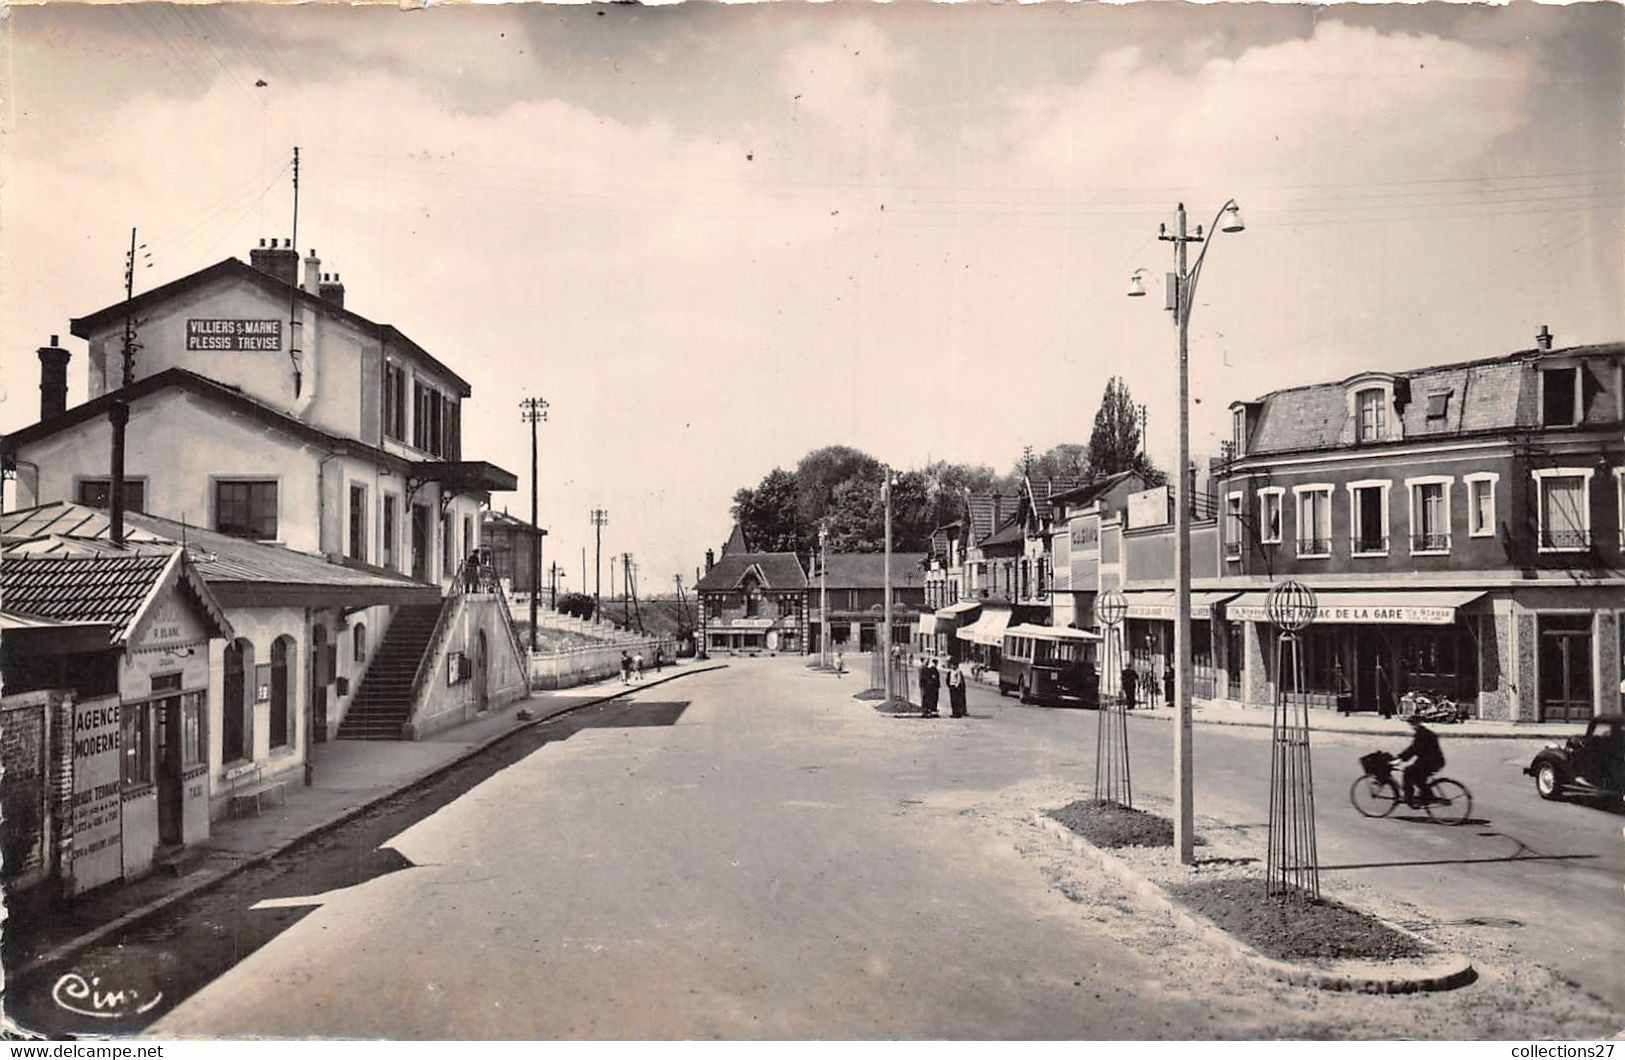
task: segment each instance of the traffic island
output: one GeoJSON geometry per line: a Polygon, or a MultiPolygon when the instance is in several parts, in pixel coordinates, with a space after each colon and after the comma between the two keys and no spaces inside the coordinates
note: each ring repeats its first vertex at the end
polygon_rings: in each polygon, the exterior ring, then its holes
{"type": "Polygon", "coordinates": [[[1261,862],[1244,851],[1207,848],[1192,866],[1181,864],[1172,846],[1172,823],[1158,814],[1082,799],[1055,810],[1033,814],[1039,826],[1069,844],[1073,850],[1119,881],[1145,905],[1157,909],[1200,940],[1226,951],[1276,979],[1328,990],[1385,993],[1449,990],[1473,982],[1477,975],[1465,957],[1443,952],[1419,935],[1334,899],[1267,895],[1261,862]]]}

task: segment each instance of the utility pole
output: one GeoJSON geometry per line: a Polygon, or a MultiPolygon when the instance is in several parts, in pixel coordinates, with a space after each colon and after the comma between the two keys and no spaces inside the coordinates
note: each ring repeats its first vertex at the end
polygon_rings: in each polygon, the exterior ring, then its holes
{"type": "Polygon", "coordinates": [[[820,553],[819,569],[820,579],[820,628],[821,664],[826,667],[831,666],[830,626],[827,593],[827,550],[828,528],[827,520],[820,524],[818,533],[820,553]]]}
{"type": "Polygon", "coordinates": [[[550,566],[550,609],[557,611],[558,581],[563,572],[557,561],[553,561],[550,566]]]}
{"type": "Polygon", "coordinates": [[[892,667],[892,610],[893,606],[891,578],[892,524],[892,470],[887,464],[883,469],[885,480],[883,484],[884,518],[884,560],[883,565],[884,607],[883,612],[884,632],[881,642],[884,656],[884,687],[885,701],[889,704],[893,697],[894,679],[892,667]]]}
{"type": "Polygon", "coordinates": [[[1140,452],[1142,461],[1146,461],[1148,452],[1147,430],[1148,426],[1148,410],[1146,404],[1142,403],[1138,405],[1138,420],[1140,439],[1140,452]]]}
{"type": "Polygon", "coordinates": [[[302,324],[298,307],[298,294],[300,290],[300,271],[302,267],[298,250],[299,179],[300,163],[300,149],[296,145],[293,150],[292,173],[293,201],[292,237],[290,244],[294,252],[294,275],[290,296],[290,358],[292,365],[295,397],[299,396],[302,386],[302,324]]]}
{"type": "Polygon", "coordinates": [[[598,621],[601,614],[601,540],[602,528],[608,524],[608,514],[606,509],[592,509],[591,514],[591,522],[595,530],[594,571],[593,579],[594,591],[594,622],[598,621]]]}
{"type": "Polygon", "coordinates": [[[629,556],[629,568],[627,573],[626,584],[632,603],[633,615],[636,620],[639,633],[647,633],[641,615],[641,608],[636,589],[636,580],[637,566],[634,560],[629,556]]]}
{"type": "Polygon", "coordinates": [[[623,597],[623,628],[629,628],[630,624],[631,561],[631,553],[622,553],[623,575],[622,587],[623,597]]]}
{"type": "Polygon", "coordinates": [[[533,650],[537,647],[538,598],[541,588],[540,578],[541,568],[541,536],[539,530],[538,464],[538,425],[547,419],[548,402],[540,397],[527,397],[521,401],[522,420],[529,423],[531,438],[531,526],[530,571],[531,575],[530,610],[531,646],[533,650]]]}
{"type": "MultiPolygon", "coordinates": [[[[137,251],[147,249],[143,243],[138,249],[137,240],[137,229],[132,227],[124,274],[126,291],[125,320],[122,344],[122,377],[121,386],[128,386],[134,382],[134,368],[135,354],[143,346],[136,342],[136,322],[133,316],[133,282],[137,267],[137,251]]],[[[143,255],[145,267],[150,268],[150,252],[143,255]]]]}

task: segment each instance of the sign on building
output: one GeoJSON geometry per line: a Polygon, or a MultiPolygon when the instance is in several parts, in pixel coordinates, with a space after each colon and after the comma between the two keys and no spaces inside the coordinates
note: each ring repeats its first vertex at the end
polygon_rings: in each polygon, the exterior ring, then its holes
{"type": "Polygon", "coordinates": [[[186,349],[200,351],[255,352],[276,352],[282,348],[282,321],[274,319],[207,319],[189,318],[186,322],[186,349]]]}
{"type": "Polygon", "coordinates": [[[1127,506],[1128,525],[1130,529],[1165,525],[1169,523],[1172,509],[1169,487],[1162,486],[1129,495],[1127,506]]]}
{"type": "Polygon", "coordinates": [[[69,893],[78,893],[122,877],[120,721],[120,705],[117,697],[103,697],[74,704],[73,753],[73,834],[69,880],[69,893]]]}

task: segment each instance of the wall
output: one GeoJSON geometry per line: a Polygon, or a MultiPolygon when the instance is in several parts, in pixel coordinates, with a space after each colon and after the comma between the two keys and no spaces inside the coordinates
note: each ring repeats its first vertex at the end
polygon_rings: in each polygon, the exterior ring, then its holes
{"type": "Polygon", "coordinates": [[[475,660],[478,634],[485,633],[488,663],[487,701],[483,710],[495,709],[529,695],[527,660],[520,652],[511,633],[510,618],[496,594],[460,594],[449,599],[451,610],[446,617],[445,633],[433,650],[429,674],[406,727],[409,737],[415,739],[472,718],[483,711],[477,700],[477,682],[473,678],[451,682],[448,678],[448,656],[455,651],[475,660]]]}
{"type": "Polygon", "coordinates": [[[643,654],[647,669],[652,669],[655,650],[659,648],[669,664],[676,664],[675,643],[669,639],[648,638],[610,645],[571,649],[563,652],[533,655],[530,661],[531,685],[537,689],[555,689],[572,687],[620,674],[622,652],[643,654]]]}
{"type": "Polygon", "coordinates": [[[3,856],[6,886],[24,889],[44,881],[60,870],[65,845],[71,842],[72,756],[72,693],[59,690],[26,692],[0,699],[0,816],[6,822],[0,832],[0,852],[3,856]]]}
{"type": "MultiPolygon", "coordinates": [[[[284,634],[294,639],[294,648],[289,657],[290,694],[294,699],[290,744],[273,751],[270,745],[270,702],[254,702],[248,724],[251,757],[241,763],[222,762],[224,695],[224,653],[226,641],[218,639],[210,643],[210,671],[209,762],[211,782],[211,818],[218,819],[227,811],[233,780],[256,765],[264,778],[282,777],[291,782],[302,781],[309,704],[308,695],[308,634],[305,609],[292,607],[230,608],[225,612],[237,638],[247,639],[253,644],[255,665],[269,662],[272,642],[284,634]]],[[[253,685],[252,671],[246,682],[253,685]]]]}
{"type": "MultiPolygon", "coordinates": [[[[1124,567],[1124,588],[1171,587],[1175,579],[1175,565],[1174,534],[1170,526],[1141,530],[1131,530],[1123,535],[1124,567]]],[[[1217,525],[1213,523],[1198,523],[1191,527],[1191,565],[1193,582],[1217,578],[1217,525]]]]}

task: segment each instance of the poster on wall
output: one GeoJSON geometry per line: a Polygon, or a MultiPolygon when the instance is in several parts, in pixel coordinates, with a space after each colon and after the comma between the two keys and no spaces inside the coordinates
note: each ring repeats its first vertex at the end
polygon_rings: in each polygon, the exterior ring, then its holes
{"type": "Polygon", "coordinates": [[[70,893],[76,894],[122,877],[121,815],[120,704],[115,696],[75,703],[73,715],[73,798],[72,807],[73,839],[68,877],[70,893]]]}
{"type": "Polygon", "coordinates": [[[271,698],[271,666],[268,662],[255,665],[255,703],[268,703],[271,698]]]}
{"type": "Polygon", "coordinates": [[[456,685],[461,679],[463,651],[450,651],[447,655],[447,686],[456,685]]]}

